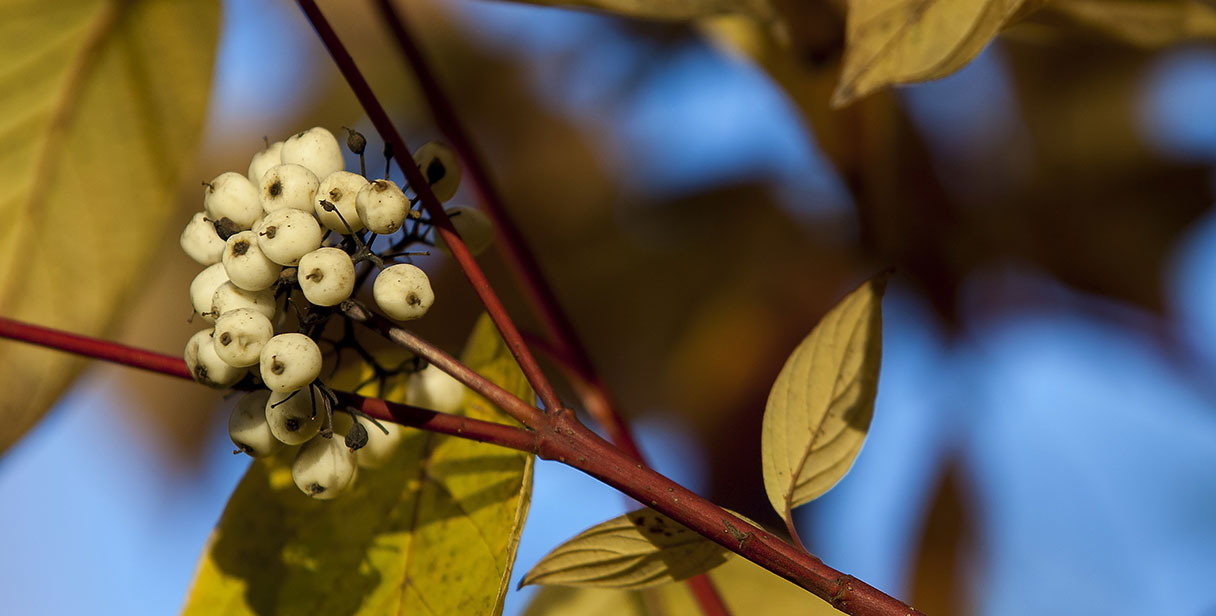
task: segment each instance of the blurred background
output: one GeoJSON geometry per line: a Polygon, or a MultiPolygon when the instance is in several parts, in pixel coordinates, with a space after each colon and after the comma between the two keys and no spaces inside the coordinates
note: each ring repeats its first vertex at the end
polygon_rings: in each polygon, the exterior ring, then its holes
{"type": "MultiPolygon", "coordinates": [[[[1216,45],[1132,48],[1096,32],[1048,21],[1019,24],[953,77],[868,97],[840,111],[826,105],[837,75],[843,26],[838,13],[811,2],[795,49],[778,49],[727,19],[697,28],[500,2],[412,0],[405,5],[539,260],[656,467],[718,503],[773,523],[759,476],[760,419],[768,389],[787,354],[843,294],[886,265],[898,269],[885,303],[885,350],[873,429],[853,469],[833,491],[799,511],[802,538],[824,561],[935,614],[1216,614],[1216,244],[1216,45]]],[[[0,559],[8,614],[167,614],[179,609],[202,546],[248,461],[232,454],[225,428],[228,401],[185,382],[95,365],[43,421],[0,460],[0,559]]],[[[379,142],[309,27],[289,1],[226,2],[205,144],[180,199],[180,224],[201,206],[196,183],[226,170],[243,171],[261,143],[313,125],[357,127],[379,142]]],[[[541,461],[515,576],[565,538],[626,508],[619,494],[576,472],[541,461]]],[[[329,2],[328,14],[415,146],[439,136],[384,31],[361,3],[329,2]]],[[[171,235],[150,285],[132,307],[119,340],[175,354],[193,330],[186,288],[196,269],[171,235]]],[[[440,256],[424,259],[443,309],[419,328],[449,350],[458,349],[480,308],[453,264],[440,256]]],[[[491,249],[482,263],[525,329],[534,329],[507,269],[491,249]]],[[[508,595],[507,614],[520,613],[532,589],[508,595]]]]}

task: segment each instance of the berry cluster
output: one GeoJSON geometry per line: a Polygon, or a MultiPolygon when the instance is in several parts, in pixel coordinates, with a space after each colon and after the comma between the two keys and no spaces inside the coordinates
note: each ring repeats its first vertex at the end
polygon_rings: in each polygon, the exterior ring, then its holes
{"type": "MultiPolygon", "coordinates": [[[[182,232],[179,244],[190,257],[205,267],[189,285],[194,311],[212,326],[192,336],[183,356],[195,380],[209,387],[253,389],[236,403],[229,420],[230,435],[239,450],[255,458],[276,454],[283,446],[300,446],[292,470],[296,485],[309,496],[329,500],[352,484],[358,467],[376,468],[386,461],[403,435],[399,425],[384,426],[351,408],[339,408],[335,394],[320,380],[324,359],[318,341],[332,344],[337,351],[353,346],[381,380],[396,372],[410,372],[405,401],[450,413],[462,406],[463,385],[417,358],[392,371],[382,367],[359,344],[347,320],[344,336],[335,342],[321,337],[332,317],[342,315],[335,307],[353,298],[371,275],[374,304],[388,317],[401,322],[424,316],[435,299],[427,274],[413,264],[391,262],[422,253],[404,251],[413,244],[431,245],[432,227],[419,208],[419,197],[386,178],[368,180],[363,169],[364,136],[348,129],[347,147],[359,157],[361,173],[346,172],[340,144],[330,131],[317,126],[270,145],[253,156],[246,174],[226,171],[204,185],[203,211],[196,213],[182,232]],[[389,246],[375,251],[373,243],[389,246]]],[[[460,170],[453,154],[443,145],[428,143],[413,155],[439,200],[450,200],[460,183],[460,170]]],[[[450,208],[453,224],[475,253],[485,248],[492,236],[491,224],[477,209],[450,208]]]]}

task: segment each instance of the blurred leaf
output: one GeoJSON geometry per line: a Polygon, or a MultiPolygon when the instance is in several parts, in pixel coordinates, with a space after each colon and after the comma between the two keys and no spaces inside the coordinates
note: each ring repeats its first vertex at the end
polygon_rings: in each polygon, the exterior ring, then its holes
{"type": "Polygon", "coordinates": [[[846,46],[840,82],[832,98],[833,106],[843,106],[883,86],[927,80],[944,76],[960,68],[976,56],[1004,26],[1020,14],[1024,0],[849,0],[846,30],[846,46]]]}
{"type": "MultiPolygon", "coordinates": [[[[699,616],[703,614],[686,585],[673,583],[646,590],[624,590],[544,586],[524,612],[525,616],[699,616]]],[[[805,616],[838,616],[839,612],[818,597],[744,559],[731,556],[727,562],[708,573],[730,611],[735,614],[752,614],[762,612],[772,614],[797,614],[805,616]]]]}
{"type": "Polygon", "coordinates": [[[1190,40],[1216,38],[1216,4],[1201,0],[1054,0],[1045,14],[1059,15],[1074,23],[1096,30],[1126,43],[1149,48],[1158,48],[1190,40]]]}
{"type": "Polygon", "coordinates": [[[739,14],[748,15],[766,21],[774,20],[775,13],[769,0],[523,0],[529,3],[550,6],[585,8],[602,10],[630,17],[663,20],[686,20],[715,15],[730,14],[739,14]]]}
{"type": "MultiPolygon", "coordinates": [[[[7,2],[0,24],[0,119],[0,180],[6,188],[0,214],[6,222],[0,231],[0,315],[91,335],[105,335],[121,314],[129,295],[144,274],[160,243],[148,239],[164,233],[174,191],[198,141],[205,114],[220,13],[215,0],[167,2],[97,2],[7,2]]],[[[13,443],[39,418],[82,364],[61,353],[6,342],[0,348],[0,387],[23,395],[5,397],[0,410],[0,451],[13,443]]]]}
{"type": "MultiPolygon", "coordinates": [[[[500,614],[530,497],[533,456],[481,443],[412,430],[392,460],[381,470],[362,469],[351,491],[332,501],[316,501],[299,492],[290,476],[291,449],[273,459],[254,462],[228,504],[203,559],[184,611],[189,614],[283,614],[306,613],[345,614],[420,613],[447,614],[500,614]]],[[[488,318],[481,318],[472,334],[461,359],[484,375],[525,400],[533,393],[488,318]]],[[[472,391],[466,393],[465,415],[501,422],[509,418],[472,391]]],[[[391,400],[403,400],[405,378],[397,378],[384,395],[391,400]]]]}
{"type": "Polygon", "coordinates": [[[523,578],[520,585],[537,584],[624,589],[640,589],[682,580],[703,573],[725,562],[727,550],[660,513],[646,508],[617,517],[592,527],[557,547],[537,563],[523,578]]]}
{"type": "Polygon", "coordinates": [[[815,499],[835,485],[851,466],[864,441],[871,420],[877,388],[881,348],[881,301],[890,273],[884,271],[851,293],[826,315],[790,356],[776,379],[767,402],[762,429],[762,459],[765,487],[772,507],[788,522],[793,508],[815,499]]]}

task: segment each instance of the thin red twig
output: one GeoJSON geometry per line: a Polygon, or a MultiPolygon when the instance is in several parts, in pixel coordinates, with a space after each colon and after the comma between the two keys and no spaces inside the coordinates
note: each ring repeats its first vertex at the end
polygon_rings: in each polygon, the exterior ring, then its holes
{"type": "MultiPolygon", "coordinates": [[[[518,427],[462,417],[346,392],[336,392],[342,404],[353,406],[375,418],[428,431],[494,444],[513,449],[535,453],[538,440],[535,433],[518,427]]],[[[0,317],[0,337],[29,343],[187,380],[194,381],[183,358],[147,350],[0,317]]]]}
{"type": "MultiPolygon", "coordinates": [[[[445,242],[493,321],[521,369],[549,412],[558,412],[562,407],[551,385],[529,350],[486,277],[453,226],[450,219],[419,168],[411,163],[399,164],[410,186],[419,197],[437,231],[445,242]]],[[[394,125],[338,36],[313,0],[298,0],[298,4],[314,28],[382,139],[391,144],[400,160],[407,159],[412,151],[394,125]]]]}
{"type": "Polygon", "coordinates": [[[437,125],[463,162],[469,179],[484,209],[493,221],[501,240],[499,246],[515,276],[521,281],[524,293],[545,330],[546,335],[559,354],[568,358],[569,366],[584,384],[579,393],[587,411],[603,429],[613,443],[637,459],[642,459],[642,455],[631,432],[603,384],[576,331],[544,276],[538,262],[518,227],[508,213],[504,200],[498,192],[483,158],[460,121],[455,109],[410,33],[404,13],[398,10],[390,0],[376,0],[376,4],[396,43],[412,69],[437,125]]]}

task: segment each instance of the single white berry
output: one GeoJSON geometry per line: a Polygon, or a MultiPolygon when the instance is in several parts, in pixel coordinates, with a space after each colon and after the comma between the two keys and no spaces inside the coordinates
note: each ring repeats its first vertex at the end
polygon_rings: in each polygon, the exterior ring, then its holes
{"type": "Polygon", "coordinates": [[[230,438],[239,450],[254,458],[262,458],[275,454],[282,446],[282,442],[273,436],[266,418],[266,405],[271,392],[264,390],[257,390],[246,394],[240,398],[234,406],[229,418],[228,427],[230,438]]]}
{"type": "Polygon", "coordinates": [[[356,208],[359,219],[366,228],[378,234],[392,234],[401,227],[410,209],[410,202],[399,187],[392,180],[380,179],[367,183],[356,196],[356,208]]]}
{"type": "MultiPolygon", "coordinates": [[[[458,206],[446,210],[455,229],[471,253],[476,256],[485,251],[494,240],[494,229],[493,224],[489,217],[479,210],[471,207],[458,206]]],[[[451,255],[450,248],[436,228],[434,232],[435,245],[446,254],[451,255]]]]}
{"type": "Polygon", "coordinates": [[[397,264],[386,268],[377,275],[373,287],[373,297],[378,307],[391,319],[402,321],[420,318],[428,311],[434,300],[434,294],[427,276],[423,270],[411,264],[397,264]]]}
{"type": "Polygon", "coordinates": [[[254,154],[249,165],[247,177],[255,187],[260,186],[262,178],[266,171],[275,166],[281,164],[281,151],[285,142],[279,141],[269,145],[267,148],[254,154]]]}
{"type": "Polygon", "coordinates": [[[320,247],[322,239],[322,230],[316,219],[311,213],[291,208],[285,208],[267,214],[259,225],[256,234],[259,246],[263,254],[273,262],[286,266],[296,266],[302,256],[320,247]]]}
{"type": "Polygon", "coordinates": [[[263,254],[258,243],[258,236],[252,231],[243,231],[228,238],[222,258],[222,262],[229,278],[236,286],[249,291],[259,291],[268,288],[278,280],[282,266],[272,261],[263,254]]]}
{"type": "Polygon", "coordinates": [[[332,173],[345,169],[341,148],[335,136],[324,127],[315,127],[292,136],[285,141],[281,153],[281,162],[297,164],[306,167],[319,178],[324,178],[332,173]]]}
{"type": "Polygon", "coordinates": [[[191,258],[202,265],[210,265],[219,262],[226,242],[218,234],[213,223],[207,219],[205,212],[197,212],[183,230],[179,242],[184,252],[191,258]]]}
{"type": "Polygon", "coordinates": [[[263,176],[259,188],[260,203],[266,214],[282,208],[291,208],[313,212],[313,200],[319,186],[319,179],[312,171],[300,165],[294,164],[280,164],[267,170],[263,176]]]}
{"type": "Polygon", "coordinates": [[[224,313],[216,319],[213,336],[216,354],[224,361],[233,366],[246,367],[259,363],[262,348],[274,335],[272,323],[267,316],[249,308],[238,308],[224,313]]]}
{"type": "Polygon", "coordinates": [[[381,422],[388,434],[383,433],[380,428],[364,417],[359,417],[356,421],[362,425],[368,436],[367,444],[355,451],[358,465],[365,468],[374,469],[383,467],[393,456],[405,436],[405,431],[403,427],[397,424],[386,422],[381,422]]]}
{"type": "Polygon", "coordinates": [[[273,320],[277,312],[277,304],[272,289],[267,289],[256,291],[247,291],[226,280],[223,284],[219,285],[212,296],[210,307],[210,311],[213,317],[221,316],[232,310],[240,308],[248,308],[254,310],[273,320]]]}
{"type": "Polygon", "coordinates": [[[461,169],[455,153],[447,146],[437,142],[429,142],[420,147],[414,154],[414,160],[430,185],[432,191],[440,202],[445,202],[451,199],[459,187],[461,176],[461,169]]]}
{"type": "Polygon", "coordinates": [[[265,404],[265,416],[271,432],[276,439],[287,445],[298,445],[312,438],[319,432],[324,420],[325,409],[324,400],[321,394],[309,388],[286,392],[271,392],[265,404]]]}
{"type": "Polygon", "coordinates": [[[298,333],[285,333],[273,337],[263,346],[260,357],[260,371],[263,381],[270,390],[278,392],[290,392],[301,388],[310,383],[319,376],[322,365],[322,355],[316,343],[306,335],[298,333]]]}
{"type": "Polygon", "coordinates": [[[243,377],[246,371],[241,368],[229,365],[221,359],[215,352],[212,336],[213,330],[209,328],[196,333],[188,341],[183,356],[186,364],[194,380],[209,387],[220,389],[226,388],[234,384],[243,377]]]}
{"type": "Polygon", "coordinates": [[[356,454],[346,447],[342,439],[318,437],[311,440],[302,446],[292,466],[292,477],[298,488],[306,494],[314,498],[326,500],[335,498],[352,483],[356,472],[356,454]]]}
{"type": "Polygon", "coordinates": [[[214,322],[215,316],[212,312],[212,298],[218,288],[230,280],[223,263],[215,263],[202,270],[191,282],[189,291],[193,307],[196,313],[200,314],[206,322],[214,322]]]}
{"type": "Polygon", "coordinates": [[[405,397],[406,403],[412,405],[451,414],[463,410],[466,389],[464,385],[445,372],[433,366],[429,366],[410,375],[408,379],[405,397]]]}
{"type": "Polygon", "coordinates": [[[219,221],[226,217],[242,229],[249,229],[256,219],[263,215],[257,187],[246,177],[234,172],[224,172],[205,185],[203,206],[208,218],[219,221]]]}
{"type": "Polygon", "coordinates": [[[354,266],[350,256],[343,250],[332,247],[323,247],[308,253],[300,259],[297,271],[297,280],[306,298],[310,302],[318,306],[335,306],[350,297],[353,292],[356,278],[354,266]]]}
{"type": "Polygon", "coordinates": [[[361,175],[345,171],[338,171],[325,177],[321,182],[317,191],[315,205],[315,212],[321,224],[333,231],[343,234],[361,231],[365,227],[357,212],[356,199],[359,192],[369,182],[361,175]],[[326,211],[321,204],[322,200],[328,201],[336,208],[336,212],[326,211]],[[343,219],[350,227],[350,231],[343,223],[343,219]]]}

